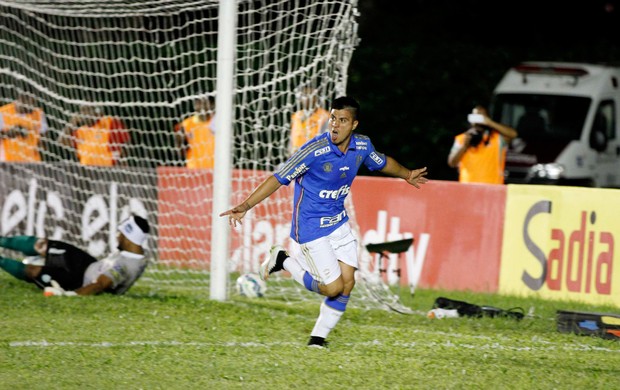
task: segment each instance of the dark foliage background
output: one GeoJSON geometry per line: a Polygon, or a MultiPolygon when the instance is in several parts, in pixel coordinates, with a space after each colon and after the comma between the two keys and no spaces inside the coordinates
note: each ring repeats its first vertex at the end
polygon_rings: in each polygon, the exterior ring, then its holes
{"type": "Polygon", "coordinates": [[[428,166],[430,178],[438,180],[457,180],[457,172],[448,167],[446,161],[454,136],[466,128],[465,118],[475,104],[488,104],[494,87],[509,67],[528,60],[620,63],[620,2],[596,0],[551,1],[429,0],[360,0],[360,44],[354,54],[349,71],[348,93],[359,99],[363,110],[359,131],[370,136],[378,149],[394,157],[408,167],[428,166]]]}

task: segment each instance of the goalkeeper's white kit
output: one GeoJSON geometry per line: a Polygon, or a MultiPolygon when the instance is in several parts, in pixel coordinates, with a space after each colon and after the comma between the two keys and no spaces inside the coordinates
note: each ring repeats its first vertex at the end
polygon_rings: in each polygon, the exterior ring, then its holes
{"type": "Polygon", "coordinates": [[[112,289],[105,291],[115,294],[123,294],[134,284],[144,271],[148,264],[148,258],[144,255],[123,251],[118,251],[111,254],[107,257],[91,264],[89,266],[84,274],[83,287],[95,282],[100,275],[105,275],[113,281],[112,289]]]}

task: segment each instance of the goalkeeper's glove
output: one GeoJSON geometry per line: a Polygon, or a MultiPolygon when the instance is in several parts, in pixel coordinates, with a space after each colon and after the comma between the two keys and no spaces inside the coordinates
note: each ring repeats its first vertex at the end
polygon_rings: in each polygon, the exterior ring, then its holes
{"type": "Polygon", "coordinates": [[[44,290],[44,296],[77,296],[78,294],[74,291],[66,291],[54,280],[50,282],[52,286],[45,287],[44,290]]]}

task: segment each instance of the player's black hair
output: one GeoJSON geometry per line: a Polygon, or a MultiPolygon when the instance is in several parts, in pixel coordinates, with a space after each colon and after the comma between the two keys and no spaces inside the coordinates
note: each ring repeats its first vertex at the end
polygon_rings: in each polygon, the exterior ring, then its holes
{"type": "Polygon", "coordinates": [[[354,98],[347,96],[343,96],[337,98],[332,101],[331,105],[331,109],[340,110],[347,109],[351,112],[353,116],[353,120],[358,120],[360,113],[360,106],[358,102],[354,98]]]}
{"type": "Polygon", "coordinates": [[[150,231],[150,227],[148,221],[140,216],[134,215],[133,218],[136,223],[141,230],[146,234],[148,234],[150,231]]]}

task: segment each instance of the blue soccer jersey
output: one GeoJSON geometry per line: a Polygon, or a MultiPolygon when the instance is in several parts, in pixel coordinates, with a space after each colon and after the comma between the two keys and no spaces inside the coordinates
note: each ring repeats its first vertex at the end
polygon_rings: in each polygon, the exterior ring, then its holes
{"type": "Polygon", "coordinates": [[[274,175],[281,184],[287,185],[294,180],[295,185],[291,231],[290,237],[301,244],[326,236],[335,230],[349,219],[344,206],[345,197],[349,194],[352,183],[362,163],[371,171],[383,169],[387,161],[385,155],[376,152],[368,136],[353,133],[346,153],[342,153],[332,142],[328,132],[315,137],[302,146],[297,152],[292,155],[274,175]]]}

